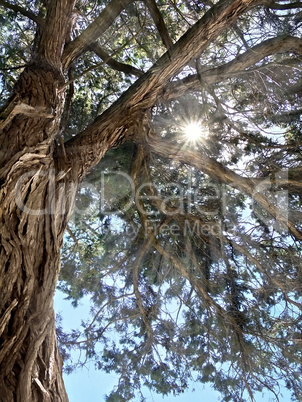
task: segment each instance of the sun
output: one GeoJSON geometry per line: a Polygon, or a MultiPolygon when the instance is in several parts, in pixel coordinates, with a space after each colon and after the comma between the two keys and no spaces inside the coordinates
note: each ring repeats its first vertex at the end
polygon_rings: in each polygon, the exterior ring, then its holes
{"type": "Polygon", "coordinates": [[[201,138],[202,134],[202,127],[200,123],[198,122],[190,122],[184,126],[183,131],[187,140],[190,142],[195,142],[199,140],[201,138]]]}

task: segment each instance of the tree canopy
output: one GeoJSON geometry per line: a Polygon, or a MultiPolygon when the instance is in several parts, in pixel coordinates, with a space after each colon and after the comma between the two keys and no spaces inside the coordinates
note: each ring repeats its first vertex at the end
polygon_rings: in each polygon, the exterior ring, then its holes
{"type": "MultiPolygon", "coordinates": [[[[301,302],[302,284],[302,160],[301,107],[302,3],[294,0],[223,0],[217,1],[139,0],[52,1],[0,0],[1,42],[0,180],[3,201],[12,193],[22,192],[16,206],[30,217],[43,215],[45,221],[37,233],[52,232],[45,240],[46,248],[53,244],[58,256],[60,245],[62,265],[58,285],[75,307],[84,295],[91,299],[91,319],[66,334],[57,318],[57,336],[66,371],[70,372],[88,361],[94,361],[97,369],[116,373],[119,377],[116,387],[106,398],[107,402],[144,400],[144,386],[162,395],[183,393],[192,381],[211,384],[221,393],[223,401],[254,401],[254,392],[267,390],[277,402],[282,384],[291,391],[293,400],[302,400],[302,306],[301,302]],[[41,213],[39,177],[47,180],[55,189],[45,213],[41,213]],[[72,360],[72,350],[80,350],[83,358],[79,363],[72,360]]],[[[18,331],[19,315],[14,313],[22,286],[10,287],[9,267],[17,267],[17,257],[7,257],[16,238],[2,231],[3,283],[14,296],[3,297],[0,331],[4,363],[8,357],[5,347],[18,331]]],[[[15,227],[24,255],[20,267],[27,267],[33,236],[28,227],[40,227],[34,217],[26,223],[16,211],[15,227]]],[[[46,279],[39,274],[34,288],[54,288],[57,276],[46,279]]],[[[56,400],[38,375],[36,385],[52,400],[56,400]]],[[[47,267],[49,255],[47,251],[36,267],[47,267]]],[[[10,215],[10,198],[1,210],[10,215]]],[[[14,378],[4,386],[16,387],[14,378]]],[[[3,228],[12,221],[1,218],[3,228]]],[[[37,301],[28,308],[33,314],[37,301]]]]}

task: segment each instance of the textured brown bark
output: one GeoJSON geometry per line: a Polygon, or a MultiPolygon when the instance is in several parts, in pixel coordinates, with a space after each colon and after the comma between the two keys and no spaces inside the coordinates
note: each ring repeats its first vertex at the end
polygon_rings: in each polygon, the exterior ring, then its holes
{"type": "Polygon", "coordinates": [[[72,210],[78,182],[76,166],[66,167],[64,157],[58,157],[59,151],[55,139],[58,135],[65,97],[64,80],[62,69],[62,54],[75,0],[57,0],[48,3],[46,22],[38,39],[36,53],[31,62],[21,75],[8,102],[0,113],[0,402],[68,401],[62,377],[62,364],[56,339],[53,305],[53,298],[60,267],[60,250],[65,229],[72,210]]]}
{"type": "Polygon", "coordinates": [[[64,102],[65,92],[59,90],[64,81],[61,68],[61,59],[68,22],[74,6],[74,0],[56,0],[48,4],[46,24],[42,31],[36,53],[31,63],[21,75],[16,85],[12,96],[0,115],[0,325],[0,402],[68,401],[62,378],[62,363],[59,353],[56,338],[53,305],[53,297],[60,266],[60,249],[76,186],[63,187],[62,181],[58,180],[58,165],[56,161],[55,137],[58,133],[64,102]]]}
{"type": "Polygon", "coordinates": [[[70,27],[70,23],[73,9],[74,9],[75,0],[52,0],[48,9],[46,20],[38,50],[38,62],[41,63],[47,62],[47,64],[57,69],[61,69],[61,60],[67,32],[70,27]]]}
{"type": "Polygon", "coordinates": [[[0,177],[1,188],[0,199],[0,315],[0,402],[64,401],[68,400],[62,380],[62,366],[56,341],[52,301],[60,265],[60,248],[71,202],[65,196],[56,180],[56,171],[54,137],[58,133],[59,121],[63,99],[58,94],[59,79],[54,72],[29,68],[21,75],[14,98],[8,108],[8,114],[2,122],[2,129],[0,133],[1,154],[0,177]]]}

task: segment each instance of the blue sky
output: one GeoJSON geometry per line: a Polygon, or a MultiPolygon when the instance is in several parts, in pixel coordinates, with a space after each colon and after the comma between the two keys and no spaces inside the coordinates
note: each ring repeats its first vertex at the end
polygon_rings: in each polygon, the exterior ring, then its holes
{"type": "MultiPolygon", "coordinates": [[[[105,400],[104,396],[111,391],[115,383],[114,376],[109,375],[97,372],[91,366],[91,369],[81,369],[76,373],[71,374],[64,377],[66,389],[69,396],[70,402],[97,402],[105,400]]],[[[147,389],[144,394],[148,402],[168,402],[172,400],[176,402],[213,402],[219,401],[219,393],[213,390],[209,387],[203,387],[197,384],[195,392],[187,392],[176,397],[170,396],[164,398],[160,395],[153,393],[152,395],[147,389]]]]}
{"type": "MultiPolygon", "coordinates": [[[[98,402],[105,401],[105,395],[111,391],[116,383],[116,376],[95,370],[93,364],[87,366],[69,375],[64,375],[65,384],[70,402],[98,402]]],[[[196,384],[192,384],[192,388],[195,388],[195,392],[188,391],[181,395],[174,397],[173,396],[163,397],[155,393],[151,393],[147,389],[144,394],[148,402],[215,402],[220,401],[220,394],[212,389],[210,385],[196,384]]],[[[55,310],[62,315],[62,320],[63,328],[67,329],[76,328],[80,325],[81,320],[86,318],[89,310],[88,303],[83,302],[77,309],[73,308],[70,301],[64,300],[64,294],[57,291],[55,298],[55,310]]],[[[255,397],[255,402],[267,402],[272,399],[272,395],[258,393],[255,397]]],[[[282,390],[283,395],[279,402],[290,402],[290,393],[286,390],[282,390]]]]}
{"type": "MultiPolygon", "coordinates": [[[[95,370],[93,364],[87,364],[87,366],[69,375],[65,374],[64,379],[70,402],[100,402],[105,400],[105,395],[110,393],[116,383],[116,378],[113,374],[108,374],[95,370]]],[[[214,402],[219,401],[219,393],[213,390],[209,386],[205,387],[201,384],[194,385],[196,392],[187,392],[176,397],[171,396],[163,397],[155,393],[151,393],[146,389],[145,396],[148,402],[168,402],[172,400],[176,402],[214,402]]],[[[86,318],[89,310],[88,304],[85,303],[85,298],[78,308],[72,308],[70,301],[64,300],[65,295],[57,290],[55,298],[55,310],[62,315],[62,324],[65,329],[77,328],[80,324],[81,320],[86,318]]]]}

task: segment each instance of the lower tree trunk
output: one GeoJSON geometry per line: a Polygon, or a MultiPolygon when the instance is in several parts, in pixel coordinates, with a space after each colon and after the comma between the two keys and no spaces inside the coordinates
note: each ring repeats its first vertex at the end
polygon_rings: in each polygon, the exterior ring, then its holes
{"type": "Polygon", "coordinates": [[[0,219],[1,225],[0,232],[1,238],[0,261],[0,370],[0,402],[68,401],[62,378],[62,364],[56,340],[53,304],[53,298],[60,265],[60,250],[64,230],[67,220],[65,208],[69,206],[69,200],[65,201],[65,195],[55,183],[54,169],[45,156],[43,169],[31,162],[32,168],[24,170],[23,176],[20,172],[15,176],[19,179],[14,181],[14,170],[18,171],[21,158],[10,167],[6,180],[2,187],[3,194],[7,194],[1,204],[0,219]]]}

